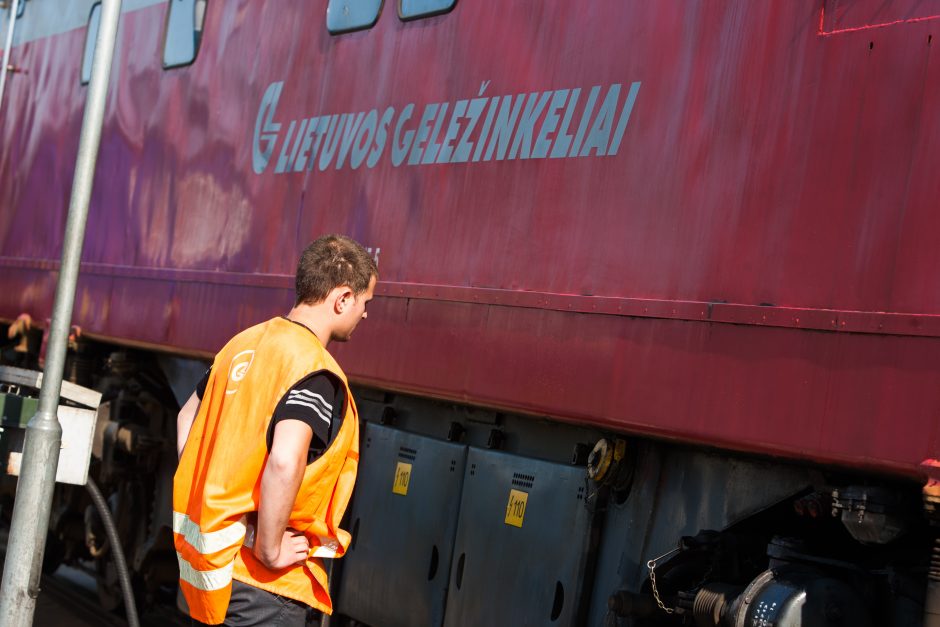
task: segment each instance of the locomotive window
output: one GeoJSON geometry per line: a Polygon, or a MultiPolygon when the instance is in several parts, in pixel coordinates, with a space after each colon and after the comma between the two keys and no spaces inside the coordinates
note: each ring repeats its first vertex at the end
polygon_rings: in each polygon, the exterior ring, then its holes
{"type": "Polygon", "coordinates": [[[163,67],[167,69],[191,64],[197,56],[202,37],[207,0],[169,0],[167,12],[163,58],[163,67]]]}
{"type": "Polygon", "coordinates": [[[337,34],[370,28],[375,24],[378,19],[382,6],[383,0],[330,0],[327,9],[327,28],[331,34],[337,34]]]}
{"type": "Polygon", "coordinates": [[[399,9],[399,17],[403,20],[407,20],[437,15],[452,10],[457,0],[400,0],[399,9]]]}
{"type": "Polygon", "coordinates": [[[98,2],[92,6],[89,17],[82,60],[80,80],[82,85],[87,84],[90,79],[93,59],[100,21],[100,14],[101,4],[98,2]]]}

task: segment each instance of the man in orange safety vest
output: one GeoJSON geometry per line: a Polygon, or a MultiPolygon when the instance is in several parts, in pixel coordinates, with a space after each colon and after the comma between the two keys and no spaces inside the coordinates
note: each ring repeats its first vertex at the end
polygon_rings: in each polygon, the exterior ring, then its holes
{"type": "Polygon", "coordinates": [[[244,330],[227,343],[178,415],[179,466],[174,478],[173,529],[180,570],[180,586],[194,622],[213,625],[302,627],[311,612],[332,612],[324,559],[343,556],[352,536],[339,526],[353,490],[359,459],[358,415],[345,375],[326,348],[330,341],[346,341],[366,314],[366,304],[371,300],[378,274],[376,264],[362,246],[347,237],[334,235],[318,238],[302,253],[296,276],[296,301],[289,313],[244,330]]]}

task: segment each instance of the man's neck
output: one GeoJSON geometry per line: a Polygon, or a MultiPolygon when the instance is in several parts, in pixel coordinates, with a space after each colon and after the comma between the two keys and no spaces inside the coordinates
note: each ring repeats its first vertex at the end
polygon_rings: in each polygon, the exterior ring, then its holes
{"type": "Polygon", "coordinates": [[[324,322],[316,306],[305,305],[301,304],[293,307],[286,317],[288,319],[304,326],[310,330],[318,339],[325,348],[328,344],[331,337],[331,333],[324,322]]]}

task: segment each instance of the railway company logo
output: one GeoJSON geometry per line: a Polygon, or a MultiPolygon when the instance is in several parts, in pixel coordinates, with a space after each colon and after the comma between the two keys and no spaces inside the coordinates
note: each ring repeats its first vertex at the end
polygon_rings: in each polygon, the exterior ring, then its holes
{"type": "Polygon", "coordinates": [[[283,86],[283,82],[276,82],[269,85],[263,96],[256,122],[253,146],[253,170],[260,175],[265,169],[274,150],[281,124],[274,122],[273,118],[283,86]]]}
{"type": "Polygon", "coordinates": [[[240,381],[244,379],[252,363],[255,352],[254,350],[245,350],[235,355],[231,362],[229,369],[227,386],[226,389],[226,394],[233,394],[237,391],[240,381]]]}
{"type": "Polygon", "coordinates": [[[276,119],[277,109],[284,87],[284,81],[272,82],[265,91],[258,109],[253,136],[252,156],[254,173],[263,174],[277,155],[273,171],[278,174],[304,171],[367,167],[372,168],[383,160],[390,160],[393,167],[527,159],[609,157],[618,153],[641,87],[638,81],[625,87],[619,83],[505,95],[486,96],[490,83],[482,81],[476,98],[426,104],[419,110],[415,103],[357,112],[319,114],[280,121],[276,119]]]}

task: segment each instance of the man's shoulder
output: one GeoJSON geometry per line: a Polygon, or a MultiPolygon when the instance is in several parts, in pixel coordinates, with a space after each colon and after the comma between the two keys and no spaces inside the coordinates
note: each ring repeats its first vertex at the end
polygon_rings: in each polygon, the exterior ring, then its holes
{"type": "Polygon", "coordinates": [[[245,350],[260,350],[259,356],[265,355],[264,362],[276,361],[303,376],[318,371],[329,371],[345,384],[346,376],[339,364],[312,331],[300,324],[283,317],[275,317],[246,329],[234,336],[218,354],[217,358],[232,359],[245,350]]]}
{"type": "Polygon", "coordinates": [[[271,321],[266,321],[247,328],[232,336],[216,354],[216,361],[234,351],[242,350],[244,346],[255,342],[264,335],[264,330],[271,321]]]}

